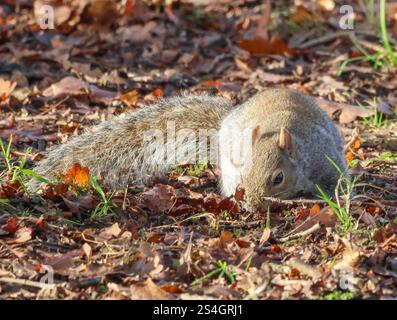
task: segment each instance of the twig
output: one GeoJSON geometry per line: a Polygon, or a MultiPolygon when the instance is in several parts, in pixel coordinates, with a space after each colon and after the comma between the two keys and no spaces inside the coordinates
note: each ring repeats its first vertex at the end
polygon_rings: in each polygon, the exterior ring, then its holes
{"type": "Polygon", "coordinates": [[[273,203],[289,205],[302,204],[314,204],[323,203],[325,204],[326,202],[322,200],[312,199],[307,199],[303,198],[297,199],[293,199],[287,200],[270,197],[263,197],[265,198],[261,198],[265,201],[269,201],[273,203]]]}
{"type": "Polygon", "coordinates": [[[0,282],[10,283],[27,286],[34,287],[42,289],[54,288],[55,286],[55,284],[51,284],[43,283],[35,281],[30,280],[13,278],[7,277],[1,277],[0,280],[0,282]]]}
{"type": "Polygon", "coordinates": [[[353,33],[350,31],[339,31],[341,32],[337,32],[330,34],[328,34],[322,37],[316,39],[310,40],[303,44],[298,47],[300,49],[305,49],[321,44],[328,42],[337,38],[342,37],[348,36],[353,33]]]}
{"type": "Polygon", "coordinates": [[[310,228],[305,230],[279,239],[280,242],[284,242],[304,236],[311,234],[315,232],[321,228],[321,227],[320,223],[316,223],[311,227],[310,228]]]}

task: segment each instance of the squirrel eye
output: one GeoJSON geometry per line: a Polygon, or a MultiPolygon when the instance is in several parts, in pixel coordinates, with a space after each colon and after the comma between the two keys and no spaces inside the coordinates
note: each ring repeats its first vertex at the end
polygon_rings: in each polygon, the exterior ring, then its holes
{"type": "Polygon", "coordinates": [[[276,185],[278,185],[282,183],[284,179],[284,175],[283,171],[279,171],[275,176],[273,180],[273,184],[276,185]]]}

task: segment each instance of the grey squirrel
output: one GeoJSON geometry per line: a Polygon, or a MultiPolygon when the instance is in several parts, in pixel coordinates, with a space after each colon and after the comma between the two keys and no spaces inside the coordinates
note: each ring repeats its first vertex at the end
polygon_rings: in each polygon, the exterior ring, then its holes
{"type": "Polygon", "coordinates": [[[96,126],[91,130],[71,139],[67,142],[52,149],[35,169],[36,173],[51,178],[64,173],[74,163],[88,167],[91,175],[100,176],[104,184],[112,188],[119,188],[139,182],[144,182],[152,176],[165,172],[177,164],[194,162],[210,157],[212,163],[219,166],[221,174],[220,181],[220,192],[227,197],[233,194],[239,184],[244,188],[249,207],[260,205],[262,197],[274,197],[282,199],[291,199],[302,193],[316,193],[316,184],[330,194],[335,187],[340,174],[326,158],[327,154],[343,171],[346,166],[343,154],[343,141],[336,127],[328,116],[308,96],[285,89],[268,89],[256,94],[236,108],[224,98],[207,95],[182,95],[165,99],[137,111],[115,117],[96,126]],[[202,140],[203,132],[207,134],[202,140]]]}

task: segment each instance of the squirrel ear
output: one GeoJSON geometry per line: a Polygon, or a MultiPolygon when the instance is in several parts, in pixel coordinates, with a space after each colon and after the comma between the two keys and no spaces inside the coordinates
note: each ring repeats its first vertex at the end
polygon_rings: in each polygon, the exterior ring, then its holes
{"type": "Polygon", "coordinates": [[[285,128],[283,126],[280,130],[279,143],[279,147],[284,150],[290,150],[292,146],[292,137],[291,133],[285,128]]]}
{"type": "Polygon", "coordinates": [[[261,137],[260,126],[258,125],[256,125],[252,131],[252,135],[251,139],[252,137],[251,143],[252,141],[252,146],[253,146],[259,141],[261,137]]]}

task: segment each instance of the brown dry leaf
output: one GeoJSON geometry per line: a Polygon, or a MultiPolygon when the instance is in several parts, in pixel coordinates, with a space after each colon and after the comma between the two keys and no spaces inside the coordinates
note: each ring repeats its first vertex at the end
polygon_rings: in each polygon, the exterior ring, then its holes
{"type": "Polygon", "coordinates": [[[91,246],[87,243],[84,243],[81,249],[82,251],[82,256],[85,256],[88,263],[91,260],[92,256],[92,250],[91,246]]]}
{"type": "Polygon", "coordinates": [[[122,40],[133,44],[152,41],[151,40],[152,38],[151,34],[153,30],[156,26],[156,23],[153,21],[149,21],[149,22],[142,26],[137,24],[124,28],[123,29],[121,37],[122,40]]]}
{"type": "Polygon", "coordinates": [[[130,286],[131,295],[131,299],[142,300],[168,300],[174,298],[171,294],[157,286],[149,277],[144,283],[140,284],[134,284],[130,286]]]}
{"type": "Polygon", "coordinates": [[[0,103],[3,102],[7,102],[12,92],[15,88],[17,84],[16,82],[13,82],[0,78],[0,103]]]}
{"type": "Polygon", "coordinates": [[[115,223],[109,227],[102,230],[100,234],[100,236],[106,239],[116,238],[121,234],[121,230],[118,223],[115,223]]]}
{"type": "Polygon", "coordinates": [[[360,252],[357,250],[353,250],[350,248],[346,248],[343,253],[342,259],[336,263],[333,267],[334,270],[348,270],[353,267],[356,266],[360,259],[360,252]]]}
{"type": "Polygon", "coordinates": [[[73,266],[73,258],[79,256],[80,254],[80,250],[73,250],[63,254],[52,257],[49,257],[44,264],[49,265],[56,271],[61,272],[65,271],[73,266]]]}
{"type": "Polygon", "coordinates": [[[373,239],[379,244],[385,243],[386,242],[395,235],[395,234],[397,230],[397,224],[392,221],[391,221],[385,226],[387,227],[382,227],[377,230],[373,236],[373,239]]]}
{"type": "Polygon", "coordinates": [[[244,201],[245,195],[245,189],[243,187],[239,186],[238,186],[235,191],[234,198],[237,202],[240,202],[244,201]]]}
{"type": "Polygon", "coordinates": [[[337,221],[337,218],[335,214],[330,207],[327,206],[322,209],[316,214],[312,217],[314,221],[320,222],[323,226],[328,227],[334,227],[337,221]]]}
{"type": "Polygon", "coordinates": [[[66,184],[72,185],[76,186],[80,188],[84,188],[88,187],[89,183],[89,170],[87,167],[83,167],[78,163],[74,163],[66,172],[64,176],[63,177],[63,182],[66,184]]]}
{"type": "Polygon", "coordinates": [[[338,103],[330,101],[317,97],[313,97],[321,109],[323,109],[331,118],[336,112],[341,112],[339,119],[340,124],[344,124],[352,122],[358,118],[362,118],[367,117],[373,114],[375,110],[369,110],[356,106],[344,103],[338,103]]]}
{"type": "Polygon", "coordinates": [[[108,26],[118,19],[120,15],[119,12],[117,2],[110,0],[92,0],[88,2],[88,6],[84,12],[84,18],[88,19],[95,24],[99,26],[108,26]]]}
{"type": "Polygon", "coordinates": [[[313,227],[317,224],[320,224],[321,226],[328,227],[334,227],[336,223],[337,219],[336,215],[333,212],[331,208],[327,206],[322,209],[318,212],[312,216],[309,216],[306,220],[301,223],[286,235],[285,237],[289,237],[303,232],[313,227]]]}
{"type": "Polygon", "coordinates": [[[46,97],[56,98],[63,95],[67,95],[76,96],[85,95],[89,97],[91,101],[95,103],[99,103],[108,104],[116,97],[116,93],[109,91],[101,89],[82,80],[77,78],[68,76],[64,78],[58,82],[52,85],[43,91],[43,95],[46,97]]]}
{"type": "Polygon", "coordinates": [[[318,269],[311,265],[304,262],[299,259],[295,258],[290,258],[292,259],[288,260],[287,265],[288,265],[292,268],[299,270],[299,272],[312,278],[316,280],[320,279],[322,275],[320,271],[318,269]]]}
{"type": "Polygon", "coordinates": [[[303,6],[297,6],[295,9],[295,11],[291,18],[293,22],[299,23],[307,21],[311,21],[313,20],[313,16],[311,12],[310,12],[303,6]]]}
{"type": "Polygon", "coordinates": [[[267,41],[261,38],[250,39],[248,40],[243,40],[239,42],[239,47],[247,51],[255,56],[263,56],[271,54],[287,54],[292,55],[294,52],[294,50],[288,47],[287,43],[280,39],[276,37],[272,37],[271,41],[267,41]]]}
{"type": "Polygon", "coordinates": [[[64,202],[71,212],[77,214],[83,212],[81,211],[91,210],[93,207],[94,203],[94,199],[92,195],[83,196],[73,197],[73,200],[69,199],[62,195],[60,195],[64,202]]]}
{"type": "Polygon", "coordinates": [[[232,243],[233,241],[233,236],[232,232],[228,231],[223,231],[221,235],[220,236],[219,241],[220,247],[224,249],[227,248],[228,244],[232,243]]]}
{"type": "Polygon", "coordinates": [[[262,233],[261,238],[258,245],[260,246],[258,247],[262,247],[266,241],[270,238],[271,233],[271,229],[269,228],[264,228],[263,232],[262,233]]]}
{"type": "Polygon", "coordinates": [[[172,186],[160,184],[157,184],[150,190],[142,194],[145,206],[149,208],[153,213],[159,213],[169,211],[173,206],[175,202],[175,190],[172,186]]]}
{"type": "Polygon", "coordinates": [[[146,242],[142,242],[136,255],[134,261],[131,265],[129,271],[133,274],[138,275],[142,278],[150,277],[152,278],[156,278],[160,276],[164,270],[164,266],[162,263],[162,256],[152,247],[150,243],[146,242]]]}
{"type": "Polygon", "coordinates": [[[13,217],[11,217],[7,220],[6,224],[1,227],[1,229],[5,231],[7,235],[8,234],[14,234],[18,229],[18,222],[17,218],[13,217]]]}
{"type": "Polygon", "coordinates": [[[25,227],[24,227],[17,230],[14,235],[14,239],[13,239],[7,242],[9,243],[12,244],[19,244],[24,243],[32,239],[32,229],[25,227]]]}

